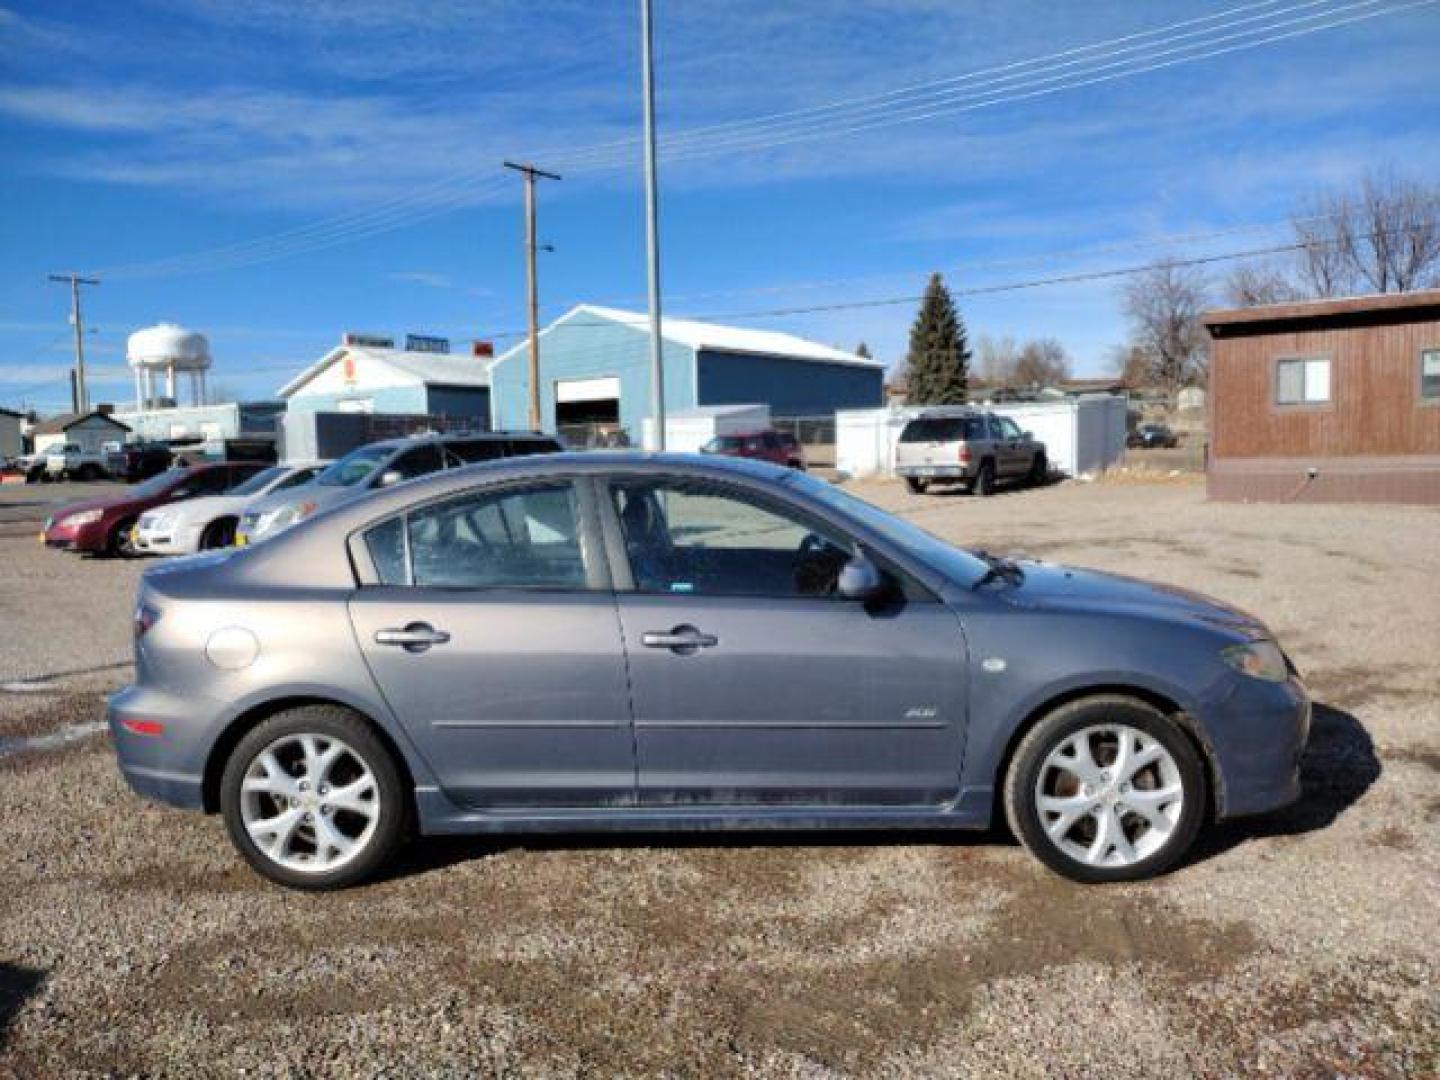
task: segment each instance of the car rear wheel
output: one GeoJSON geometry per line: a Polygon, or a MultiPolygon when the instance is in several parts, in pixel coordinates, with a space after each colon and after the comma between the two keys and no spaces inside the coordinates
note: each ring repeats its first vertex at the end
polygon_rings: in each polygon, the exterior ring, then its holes
{"type": "Polygon", "coordinates": [[[1005,810],[1011,829],[1033,855],[1061,875],[1083,883],[1135,880],[1154,876],[1174,865],[1190,847],[1205,817],[1207,797],[1205,771],[1198,753],[1185,734],[1157,710],[1138,700],[1120,697],[1098,697],[1073,702],[1046,716],[1027,734],[1015,751],[1004,787],[1005,810]]]}
{"type": "Polygon", "coordinates": [[[237,524],[236,518],[223,518],[208,524],[201,537],[200,544],[200,550],[210,550],[226,548],[234,546],[237,524]]]}
{"type": "Polygon", "coordinates": [[[995,467],[993,461],[987,460],[981,464],[971,488],[973,494],[982,497],[988,497],[993,494],[995,482],[995,467]]]}
{"type": "Polygon", "coordinates": [[[221,810],[232,842],[253,868],[278,884],[309,890],[340,889],[363,881],[387,865],[402,844],[407,830],[409,801],[396,762],[366,722],[352,712],[333,706],[306,706],[282,712],[266,720],[243,737],[227,761],[221,783],[221,810]]]}
{"type": "Polygon", "coordinates": [[[922,494],[928,489],[928,481],[915,477],[906,477],[905,480],[906,485],[910,492],[916,494],[922,494]]]}

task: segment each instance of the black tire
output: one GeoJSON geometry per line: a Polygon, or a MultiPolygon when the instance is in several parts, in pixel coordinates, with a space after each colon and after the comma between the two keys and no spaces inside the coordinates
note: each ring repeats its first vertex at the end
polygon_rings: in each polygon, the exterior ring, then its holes
{"type": "Polygon", "coordinates": [[[125,558],[134,557],[137,553],[131,544],[131,531],[136,523],[136,519],[129,518],[123,520],[113,529],[108,537],[104,554],[108,557],[115,558],[125,558]]]}
{"type": "Polygon", "coordinates": [[[1034,458],[1026,480],[1030,486],[1040,486],[1044,484],[1048,475],[1048,463],[1044,453],[1037,453],[1034,458]]]}
{"type": "Polygon", "coordinates": [[[83,482],[89,482],[98,479],[99,475],[99,471],[97,467],[92,464],[87,463],[79,468],[77,475],[78,479],[83,482]]]}
{"type": "Polygon", "coordinates": [[[227,548],[234,545],[237,525],[237,518],[222,518],[210,523],[203,532],[199,544],[199,550],[206,551],[227,548]]]}
{"type": "Polygon", "coordinates": [[[995,483],[995,466],[993,460],[987,459],[981,463],[975,479],[971,486],[972,493],[981,497],[988,497],[993,494],[995,483]]]}
{"type": "MultiPolygon", "coordinates": [[[[1062,876],[1086,884],[1145,879],[1163,873],[1181,859],[1192,844],[1208,812],[1209,796],[1205,766],[1194,744],[1178,726],[1153,707],[1136,699],[1109,695],[1081,699],[1062,706],[1038,722],[1017,745],[1004,780],[1003,800],[1006,817],[1012,832],[1037,859],[1062,876]],[[1154,738],[1169,753],[1178,770],[1183,800],[1180,813],[1162,844],[1147,856],[1123,865],[1099,866],[1086,863],[1064,851],[1046,832],[1037,803],[1037,788],[1046,757],[1073,735],[1089,726],[1121,724],[1154,738]]],[[[1077,819],[1077,827],[1086,819],[1077,819]]]]}
{"type": "Polygon", "coordinates": [[[271,881],[292,888],[315,891],[328,891],[350,887],[375,875],[391,862],[408,836],[411,813],[411,795],[396,761],[366,720],[341,706],[314,705],[288,709],[260,723],[240,740],[226,761],[220,785],[220,809],[231,841],[252,868],[271,881]],[[376,826],[361,851],[333,871],[307,871],[291,869],[273,860],[254,842],[243,822],[241,786],[250,764],[261,752],[283,737],[306,734],[339,739],[347,744],[374,776],[378,790],[379,813],[376,826]]]}
{"type": "Polygon", "coordinates": [[[904,478],[907,487],[910,492],[914,494],[924,494],[928,488],[928,481],[920,478],[908,476],[904,478]]]}

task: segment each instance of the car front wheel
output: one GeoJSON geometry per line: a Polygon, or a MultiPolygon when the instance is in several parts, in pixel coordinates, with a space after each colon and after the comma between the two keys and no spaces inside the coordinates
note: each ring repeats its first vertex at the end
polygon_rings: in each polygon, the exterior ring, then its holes
{"type": "Polygon", "coordinates": [[[405,838],[409,801],[392,755],[364,720],[347,710],[328,706],[308,706],[289,710],[264,721],[242,738],[227,762],[221,782],[221,810],[232,842],[255,870],[278,884],[309,890],[329,890],[347,887],[371,877],[390,861],[405,838]]]}
{"type": "Polygon", "coordinates": [[[1176,863],[1190,847],[1203,821],[1207,798],[1205,772],[1200,756],[1185,734],[1160,712],[1141,701],[1120,697],[1096,697],[1065,705],[1040,721],[1017,746],[1004,787],[1005,810],[1011,829],[1033,855],[1063,876],[1084,883],[1136,880],[1158,875],[1176,863]]]}

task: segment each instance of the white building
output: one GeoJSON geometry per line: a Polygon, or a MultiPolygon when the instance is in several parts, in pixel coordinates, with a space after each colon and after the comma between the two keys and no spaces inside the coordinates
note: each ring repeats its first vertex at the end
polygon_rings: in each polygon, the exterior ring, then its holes
{"type": "Polygon", "coordinates": [[[124,442],[130,433],[130,427],[111,416],[97,411],[84,414],[63,414],[37,424],[32,431],[33,450],[37,453],[46,453],[52,446],[72,444],[79,446],[82,452],[88,454],[104,453],[104,445],[109,442],[124,442]]]}
{"type": "Polygon", "coordinates": [[[299,412],[358,412],[474,418],[476,427],[488,427],[490,412],[490,355],[450,354],[448,340],[408,335],[404,348],[397,348],[393,338],[346,333],[339,344],[277,391],[292,415],[299,412]]]}

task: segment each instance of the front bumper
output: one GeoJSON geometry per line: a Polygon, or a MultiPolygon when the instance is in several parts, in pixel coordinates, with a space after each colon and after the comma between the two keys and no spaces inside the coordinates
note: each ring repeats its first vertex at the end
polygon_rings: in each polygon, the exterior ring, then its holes
{"type": "Polygon", "coordinates": [[[1269,811],[1292,803],[1301,796],[1300,766],[1310,730],[1311,703],[1304,685],[1296,678],[1280,684],[1237,675],[1222,699],[1207,710],[1198,727],[1215,767],[1218,789],[1216,793],[1217,817],[1224,819],[1269,811]]]}
{"type": "Polygon", "coordinates": [[[133,535],[135,549],[148,554],[165,555],[177,555],[193,553],[198,550],[198,529],[180,525],[157,528],[137,528],[133,535]]]}
{"type": "Polygon", "coordinates": [[[42,533],[42,540],[46,546],[58,549],[87,552],[97,552],[105,550],[108,542],[108,524],[102,521],[76,527],[62,523],[53,525],[42,533]]]}

